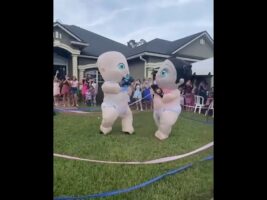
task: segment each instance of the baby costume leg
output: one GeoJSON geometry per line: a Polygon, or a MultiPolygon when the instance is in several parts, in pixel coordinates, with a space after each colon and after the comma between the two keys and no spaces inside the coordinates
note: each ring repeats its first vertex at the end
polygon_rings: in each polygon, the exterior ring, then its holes
{"type": "Polygon", "coordinates": [[[160,117],[159,113],[160,115],[159,111],[155,111],[154,109],[153,116],[154,120],[157,126],[158,127],[159,127],[160,117]]]}
{"type": "Polygon", "coordinates": [[[100,131],[106,135],[106,133],[107,135],[110,131],[111,133],[112,127],[114,123],[118,117],[118,111],[113,107],[103,107],[102,110],[102,122],[100,126],[100,131]]]}
{"type": "Polygon", "coordinates": [[[175,123],[179,115],[179,113],[170,111],[162,111],[160,114],[159,128],[155,133],[155,135],[158,139],[163,140],[169,137],[170,132],[171,134],[172,127],[175,123]]]}
{"type": "Polygon", "coordinates": [[[134,130],[132,123],[133,125],[133,118],[132,113],[128,105],[126,113],[122,118],[122,131],[131,134],[135,131],[134,130]]]}

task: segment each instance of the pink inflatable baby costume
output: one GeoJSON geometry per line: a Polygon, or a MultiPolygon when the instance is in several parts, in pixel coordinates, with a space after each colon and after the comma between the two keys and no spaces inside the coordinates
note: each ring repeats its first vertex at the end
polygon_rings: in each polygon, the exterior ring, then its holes
{"type": "Polygon", "coordinates": [[[191,68],[191,64],[184,61],[174,58],[170,58],[165,60],[162,65],[159,69],[155,77],[156,85],[152,85],[152,87],[155,91],[154,100],[154,110],[153,117],[158,129],[155,133],[155,135],[158,139],[163,140],[169,137],[170,133],[171,133],[172,127],[175,123],[181,111],[180,100],[180,92],[177,87],[182,84],[186,81],[191,78],[192,72],[191,68]]]}

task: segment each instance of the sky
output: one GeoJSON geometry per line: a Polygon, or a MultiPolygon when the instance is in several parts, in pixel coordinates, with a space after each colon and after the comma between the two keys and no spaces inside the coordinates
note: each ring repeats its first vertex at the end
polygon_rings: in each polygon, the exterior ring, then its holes
{"type": "Polygon", "coordinates": [[[64,24],[71,25],[75,25],[105,37],[116,41],[125,44],[130,40],[140,41],[141,38],[147,41],[147,42],[157,38],[173,41],[202,31],[207,31],[213,39],[213,0],[54,0],[54,21],[58,21],[64,24]]]}

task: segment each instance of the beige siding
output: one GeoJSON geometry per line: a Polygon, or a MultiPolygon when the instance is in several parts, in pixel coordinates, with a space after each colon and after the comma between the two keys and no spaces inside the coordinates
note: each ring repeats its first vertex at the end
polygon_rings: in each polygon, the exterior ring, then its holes
{"type": "Polygon", "coordinates": [[[138,79],[142,80],[144,77],[144,61],[139,60],[135,59],[136,60],[128,61],[128,62],[130,73],[130,74],[134,79],[138,79]]]}
{"type": "Polygon", "coordinates": [[[179,50],[176,55],[178,56],[182,56],[187,57],[185,56],[192,57],[202,58],[204,59],[208,58],[213,57],[213,46],[207,38],[203,37],[201,37],[194,41],[183,49],[179,50]],[[200,40],[204,38],[205,44],[200,44],[200,40]]]}
{"type": "Polygon", "coordinates": [[[78,65],[83,65],[92,64],[96,64],[97,60],[95,59],[85,58],[79,57],[78,60],[78,65]]]}
{"type": "Polygon", "coordinates": [[[162,61],[166,60],[166,58],[156,57],[150,57],[147,59],[149,63],[153,63],[164,62],[162,61]]]}

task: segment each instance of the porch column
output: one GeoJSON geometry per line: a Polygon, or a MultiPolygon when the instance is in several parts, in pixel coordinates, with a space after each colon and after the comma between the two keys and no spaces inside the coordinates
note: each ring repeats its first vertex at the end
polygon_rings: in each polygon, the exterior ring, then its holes
{"type": "Polygon", "coordinates": [[[79,81],[81,81],[82,80],[84,76],[84,71],[86,70],[82,69],[79,69],[79,81]]]}
{"type": "Polygon", "coordinates": [[[74,54],[72,54],[72,71],[73,69],[72,74],[74,77],[75,75],[77,79],[78,77],[78,55],[74,54]]]}

